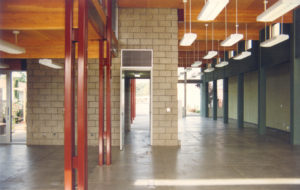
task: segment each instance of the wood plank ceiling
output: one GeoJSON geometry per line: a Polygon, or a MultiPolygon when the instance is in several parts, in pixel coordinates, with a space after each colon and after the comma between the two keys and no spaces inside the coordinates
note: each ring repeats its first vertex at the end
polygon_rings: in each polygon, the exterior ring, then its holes
{"type": "MultiPolygon", "coordinates": [[[[11,30],[20,30],[20,34],[18,38],[18,45],[22,46],[26,48],[26,54],[16,55],[12,55],[0,52],[0,58],[64,58],[64,0],[53,0],[49,1],[41,0],[0,0],[0,39],[6,40],[14,43],[15,41],[11,30]]],[[[263,0],[238,0],[238,10],[239,32],[244,34],[246,23],[248,27],[248,39],[257,40],[259,31],[264,27],[264,23],[260,23],[256,22],[256,16],[263,12],[263,0]]],[[[183,9],[183,5],[182,0],[118,0],[120,7],[145,8],[170,8],[183,9]]],[[[198,35],[196,45],[200,44],[200,55],[205,54],[205,23],[201,22],[196,19],[204,4],[204,0],[192,0],[192,31],[198,35]]],[[[225,13],[224,9],[214,22],[214,46],[216,50],[218,42],[225,39],[225,13]]],[[[89,23],[89,58],[98,58],[98,43],[96,40],[100,39],[93,27],[89,23]]],[[[228,34],[235,32],[235,0],[230,0],[227,10],[228,14],[228,34]]],[[[179,47],[179,66],[184,65],[185,56],[188,54],[189,62],[193,62],[193,52],[194,46],[188,47],[179,47]]],[[[182,21],[178,21],[178,38],[180,41],[184,32],[184,25],[182,21]]],[[[292,23],[292,16],[291,12],[284,16],[284,23],[292,23]]],[[[209,23],[208,32],[208,47],[211,47],[211,23],[209,23]]],[[[278,0],[269,0],[268,6],[270,6],[278,0]]],[[[187,10],[187,18],[189,18],[189,13],[187,10]]],[[[237,47],[230,47],[229,49],[233,49],[237,47]]],[[[75,27],[78,24],[74,23],[75,27]]]]}

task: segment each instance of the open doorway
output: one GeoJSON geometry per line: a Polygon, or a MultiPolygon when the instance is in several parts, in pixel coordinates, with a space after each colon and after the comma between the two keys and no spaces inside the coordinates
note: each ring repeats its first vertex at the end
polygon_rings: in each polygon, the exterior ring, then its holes
{"type": "Polygon", "coordinates": [[[121,85],[121,89],[120,93],[121,101],[120,107],[121,119],[120,136],[121,140],[120,145],[120,149],[123,150],[126,145],[135,146],[147,146],[151,145],[151,71],[138,71],[126,70],[122,72],[121,85]]]}
{"type": "Polygon", "coordinates": [[[26,72],[12,72],[11,79],[12,80],[11,84],[12,94],[11,98],[12,106],[11,111],[12,117],[11,138],[11,142],[14,143],[26,143],[26,133],[27,129],[26,120],[26,114],[27,92],[27,77],[26,72]]]}
{"type": "Polygon", "coordinates": [[[10,143],[22,143],[22,144],[26,143],[26,113],[27,91],[27,77],[26,72],[16,72],[4,71],[0,73],[0,142],[5,144],[10,143]]]}
{"type": "Polygon", "coordinates": [[[135,79],[135,90],[132,92],[136,93],[133,95],[134,99],[133,105],[135,106],[132,120],[131,124],[130,137],[130,141],[134,140],[135,142],[139,142],[140,145],[150,145],[150,79],[135,79]]]}

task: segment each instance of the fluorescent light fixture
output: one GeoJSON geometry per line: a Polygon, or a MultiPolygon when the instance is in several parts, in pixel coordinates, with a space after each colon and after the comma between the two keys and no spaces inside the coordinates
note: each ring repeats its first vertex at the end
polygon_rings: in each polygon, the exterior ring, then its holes
{"type": "Polygon", "coordinates": [[[215,69],[212,67],[208,68],[203,71],[206,73],[213,72],[215,69]]]}
{"type": "Polygon", "coordinates": [[[192,68],[190,67],[188,67],[184,69],[184,72],[188,72],[192,70],[192,68]]]}
{"type": "Polygon", "coordinates": [[[215,67],[219,68],[227,66],[229,63],[228,61],[223,61],[215,65],[215,67]]]}
{"type": "Polygon", "coordinates": [[[26,52],[24,48],[21,47],[16,45],[0,39],[0,51],[1,51],[11,54],[22,54],[26,52]]]}
{"type": "Polygon", "coordinates": [[[281,34],[277,36],[275,36],[261,43],[260,44],[261,47],[271,47],[276,45],[280,43],[289,39],[289,35],[285,34],[281,34]]]}
{"type": "Polygon", "coordinates": [[[293,9],[300,5],[300,0],[279,0],[274,4],[262,13],[259,15],[258,15],[256,20],[259,22],[272,22],[278,18],[282,16],[293,9]]]}
{"type": "Polygon", "coordinates": [[[247,57],[251,56],[251,52],[247,51],[243,51],[243,52],[239,54],[232,59],[237,60],[241,60],[247,57]]]}
{"type": "Polygon", "coordinates": [[[196,61],[190,66],[195,67],[197,67],[203,64],[202,63],[201,61],[196,61]]]}
{"type": "Polygon", "coordinates": [[[209,51],[206,56],[203,57],[203,59],[211,59],[217,55],[219,53],[216,51],[209,51]]]}
{"type": "Polygon", "coordinates": [[[225,47],[229,47],[235,44],[241,40],[242,40],[244,36],[245,35],[241,34],[235,33],[237,34],[232,34],[225,39],[225,40],[221,42],[221,46],[225,47]]]}
{"type": "Polygon", "coordinates": [[[63,67],[61,65],[53,63],[51,59],[39,59],[39,64],[49,67],[55,69],[62,69],[63,67]]]}
{"type": "Polygon", "coordinates": [[[180,42],[180,46],[191,46],[196,39],[197,38],[197,34],[193,33],[185,33],[181,41],[180,42]]]}
{"type": "Polygon", "coordinates": [[[205,4],[203,8],[199,14],[197,18],[198,20],[203,21],[213,21],[220,13],[226,6],[229,2],[229,0],[208,0],[205,4]]]}
{"type": "Polygon", "coordinates": [[[8,64],[0,62],[0,69],[6,69],[10,68],[8,64]]]}
{"type": "Polygon", "coordinates": [[[139,74],[134,74],[134,77],[138,78],[142,76],[139,74]]]}

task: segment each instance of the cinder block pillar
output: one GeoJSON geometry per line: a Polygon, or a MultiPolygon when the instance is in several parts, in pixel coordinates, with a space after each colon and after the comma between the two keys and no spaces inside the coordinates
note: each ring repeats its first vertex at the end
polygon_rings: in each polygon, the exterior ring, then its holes
{"type": "Polygon", "coordinates": [[[244,74],[242,73],[238,75],[238,95],[237,112],[237,117],[238,127],[241,128],[244,126],[244,74]]]}
{"type": "Polygon", "coordinates": [[[290,115],[291,137],[291,143],[295,145],[300,145],[300,39],[299,35],[300,29],[300,10],[299,8],[294,11],[294,22],[291,27],[292,27],[290,38],[291,42],[291,76],[290,91],[291,89],[290,98],[290,115]]]}
{"type": "Polygon", "coordinates": [[[223,121],[226,125],[228,122],[228,78],[224,78],[223,83],[223,121]]]}
{"type": "Polygon", "coordinates": [[[213,120],[217,120],[217,116],[218,104],[217,89],[217,80],[214,80],[213,83],[213,120]]]}

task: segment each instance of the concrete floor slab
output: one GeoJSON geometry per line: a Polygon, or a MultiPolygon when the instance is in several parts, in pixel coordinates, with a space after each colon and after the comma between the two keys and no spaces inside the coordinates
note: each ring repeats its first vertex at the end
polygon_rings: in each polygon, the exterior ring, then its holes
{"type": "MultiPolygon", "coordinates": [[[[248,127],[241,130],[236,127],[235,122],[225,125],[220,121],[195,117],[183,119],[180,128],[182,132],[181,137],[182,147],[153,147],[149,146],[150,139],[148,126],[142,124],[146,117],[137,118],[131,130],[126,137],[125,151],[119,151],[118,147],[113,148],[112,166],[97,167],[97,147],[89,147],[89,189],[115,189],[129,190],[142,189],[171,190],[184,189],[191,190],[195,189],[208,190],[248,190],[252,189],[293,190],[300,189],[300,185],[225,185],[218,186],[213,183],[209,185],[181,186],[163,186],[151,184],[138,186],[134,184],[139,180],[165,180],[169,179],[178,182],[182,180],[197,180],[236,179],[293,178],[300,179],[300,147],[288,145],[286,134],[270,130],[266,136],[258,136],[256,128],[248,127]]],[[[14,145],[0,145],[0,189],[7,190],[21,189],[26,190],[50,190],[63,189],[63,146],[36,146],[14,145]]]]}

